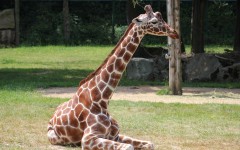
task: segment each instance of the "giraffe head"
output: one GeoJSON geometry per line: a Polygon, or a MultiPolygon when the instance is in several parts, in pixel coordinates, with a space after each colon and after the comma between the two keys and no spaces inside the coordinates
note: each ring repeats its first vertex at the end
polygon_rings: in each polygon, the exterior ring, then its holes
{"type": "Polygon", "coordinates": [[[146,5],[144,9],[145,9],[146,13],[144,14],[142,14],[132,20],[132,22],[136,24],[136,25],[140,27],[144,30],[145,34],[149,34],[159,36],[168,36],[174,39],[178,39],[179,37],[177,32],[173,29],[164,21],[160,12],[156,12],[154,13],[151,6],[150,5],[146,5]]]}

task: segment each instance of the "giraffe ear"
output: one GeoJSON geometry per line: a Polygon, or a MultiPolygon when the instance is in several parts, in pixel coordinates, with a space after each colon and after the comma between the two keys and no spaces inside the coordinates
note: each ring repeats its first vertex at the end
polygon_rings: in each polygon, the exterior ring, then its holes
{"type": "Polygon", "coordinates": [[[147,15],[148,15],[149,18],[151,18],[155,15],[153,15],[153,11],[151,5],[147,5],[144,7],[144,11],[145,10],[147,15]]]}
{"type": "Polygon", "coordinates": [[[162,20],[163,19],[161,13],[160,12],[156,12],[155,14],[158,20],[162,20]]]}

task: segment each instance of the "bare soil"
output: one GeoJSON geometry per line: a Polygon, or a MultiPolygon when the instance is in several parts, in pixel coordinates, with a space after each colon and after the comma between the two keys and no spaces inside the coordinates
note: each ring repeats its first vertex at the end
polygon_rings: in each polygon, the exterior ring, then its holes
{"type": "MultiPolygon", "coordinates": [[[[156,92],[166,87],[158,86],[132,86],[130,87],[118,87],[112,97],[112,100],[119,100],[140,101],[153,102],[174,103],[197,104],[213,103],[224,104],[236,104],[240,105],[240,89],[233,89],[211,88],[183,88],[183,95],[181,96],[165,95],[157,95],[156,92]]],[[[66,98],[70,98],[74,95],[78,88],[74,87],[61,88],[57,87],[59,88],[39,89],[39,92],[48,97],[66,98]]]]}

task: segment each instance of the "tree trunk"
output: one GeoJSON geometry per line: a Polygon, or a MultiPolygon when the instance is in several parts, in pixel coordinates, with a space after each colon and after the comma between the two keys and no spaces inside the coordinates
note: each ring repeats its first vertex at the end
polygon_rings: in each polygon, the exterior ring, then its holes
{"type": "MultiPolygon", "coordinates": [[[[168,37],[169,51],[170,55],[169,64],[169,88],[173,95],[182,95],[182,85],[181,87],[182,80],[182,76],[181,57],[181,39],[176,39],[175,40],[168,37]]],[[[179,38],[181,37],[180,32],[180,0],[167,0],[167,10],[168,24],[178,32],[179,36],[179,38]]]]}
{"type": "Polygon", "coordinates": [[[20,42],[20,38],[19,40],[20,34],[19,26],[20,18],[20,3],[19,5],[20,1],[21,0],[15,0],[15,44],[18,46],[20,42]]]}
{"type": "Polygon", "coordinates": [[[204,24],[205,10],[205,6],[207,2],[207,0],[193,0],[192,5],[192,52],[195,53],[204,53],[204,24]]]}
{"type": "Polygon", "coordinates": [[[114,43],[115,39],[115,10],[116,4],[115,6],[115,1],[113,0],[112,3],[112,33],[111,37],[112,39],[112,43],[114,43]]]}
{"type": "Polygon", "coordinates": [[[240,0],[237,0],[237,13],[236,11],[237,16],[236,25],[235,33],[234,48],[235,53],[236,52],[240,52],[240,0]]]}
{"type": "Polygon", "coordinates": [[[70,28],[69,13],[69,4],[68,0],[63,0],[63,18],[64,24],[63,22],[64,26],[64,38],[66,45],[69,41],[70,35],[70,28]]]}

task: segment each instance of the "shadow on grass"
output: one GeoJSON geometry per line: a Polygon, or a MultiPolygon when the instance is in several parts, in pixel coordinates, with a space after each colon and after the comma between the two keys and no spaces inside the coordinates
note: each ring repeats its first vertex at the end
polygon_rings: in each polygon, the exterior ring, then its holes
{"type": "MultiPolygon", "coordinates": [[[[3,68],[5,69],[0,69],[0,89],[5,89],[32,90],[36,88],[62,87],[77,87],[80,81],[93,71],[94,70],[74,69],[20,69],[22,68],[13,69],[3,68]]],[[[164,82],[134,80],[130,80],[125,77],[125,75],[123,75],[123,77],[118,85],[123,86],[130,86],[151,85],[164,85],[164,82]]]]}
{"type": "MultiPolygon", "coordinates": [[[[86,69],[36,69],[8,68],[0,69],[0,89],[10,89],[12,90],[16,89],[21,90],[32,90],[38,88],[61,87],[77,87],[82,79],[83,79],[94,70],[86,69]]],[[[224,83],[218,82],[197,82],[189,83],[185,82],[187,83],[183,83],[183,87],[200,87],[223,88],[240,88],[240,83],[236,82],[228,82],[224,83]]],[[[143,85],[158,86],[160,85],[163,86],[168,84],[166,82],[154,81],[132,80],[126,78],[125,73],[118,86],[139,86],[143,85]]]]}
{"type": "Polygon", "coordinates": [[[14,69],[10,68],[12,69],[0,69],[0,89],[15,89],[28,90],[32,90],[36,88],[60,87],[65,87],[74,86],[74,87],[78,86],[79,82],[84,78],[90,73],[94,70],[84,70],[70,69],[72,70],[64,69],[14,69]]]}

